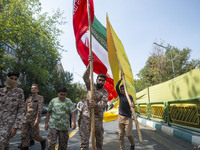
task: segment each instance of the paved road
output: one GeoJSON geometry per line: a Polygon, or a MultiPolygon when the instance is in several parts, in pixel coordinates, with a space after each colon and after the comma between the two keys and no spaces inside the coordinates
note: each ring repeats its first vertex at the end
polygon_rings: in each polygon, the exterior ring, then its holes
{"type": "MultiPolygon", "coordinates": [[[[165,134],[160,131],[140,124],[141,132],[143,139],[143,143],[139,143],[135,127],[134,126],[133,130],[135,141],[135,149],[138,150],[190,150],[194,149],[194,146],[182,140],[172,136],[169,136],[165,134]]],[[[115,121],[104,123],[104,143],[103,150],[119,150],[118,134],[118,130],[117,121],[116,119],[115,121]]],[[[72,136],[69,141],[68,148],[68,150],[79,150],[80,138],[78,128],[74,130],[70,130],[70,132],[72,136]],[[75,135],[72,135],[72,131],[73,133],[75,135]]],[[[10,150],[17,150],[17,147],[20,142],[20,132],[18,131],[16,136],[10,140],[10,150]]],[[[42,119],[40,126],[42,137],[46,137],[48,133],[49,132],[44,130],[44,122],[45,116],[43,116],[42,119]]],[[[36,142],[36,144],[28,149],[32,150],[40,150],[40,142],[36,142]]],[[[129,149],[129,143],[127,138],[125,138],[126,145],[126,149],[129,149]]]]}

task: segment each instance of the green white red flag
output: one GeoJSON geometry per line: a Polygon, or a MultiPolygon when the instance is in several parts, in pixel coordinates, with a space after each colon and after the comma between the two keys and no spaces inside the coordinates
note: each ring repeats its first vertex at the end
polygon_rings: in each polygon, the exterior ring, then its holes
{"type": "MultiPolygon", "coordinates": [[[[109,92],[109,96],[108,100],[110,101],[118,96],[114,88],[114,84],[108,58],[108,54],[107,37],[106,29],[96,18],[94,14],[94,7],[93,2],[94,1],[90,0],[90,7],[91,21],[92,27],[91,25],[92,43],[92,51],[94,59],[93,65],[93,69],[96,74],[100,74],[101,73],[106,75],[107,77],[106,84],[105,82],[104,88],[109,92]]],[[[86,66],[89,64],[88,58],[89,54],[89,34],[88,30],[89,28],[88,21],[87,4],[87,0],[76,0],[75,2],[74,0],[73,20],[74,32],[76,41],[76,45],[77,51],[81,58],[83,62],[86,66]]]]}

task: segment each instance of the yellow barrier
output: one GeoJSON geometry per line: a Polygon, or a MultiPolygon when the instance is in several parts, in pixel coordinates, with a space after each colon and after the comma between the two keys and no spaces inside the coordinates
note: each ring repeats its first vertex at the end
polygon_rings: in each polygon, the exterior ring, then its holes
{"type": "Polygon", "coordinates": [[[157,105],[159,104],[155,105],[151,105],[150,108],[151,116],[157,118],[165,120],[164,119],[164,105],[163,104],[157,105]]]}
{"type": "Polygon", "coordinates": [[[137,104],[135,107],[135,112],[137,113],[138,112],[137,109],[137,104]]]}
{"type": "Polygon", "coordinates": [[[147,105],[140,105],[139,108],[140,114],[148,116],[147,115],[147,105]]]}
{"type": "Polygon", "coordinates": [[[173,123],[176,123],[186,125],[198,126],[197,127],[200,125],[200,119],[199,110],[196,104],[170,104],[170,117],[173,123]]]}

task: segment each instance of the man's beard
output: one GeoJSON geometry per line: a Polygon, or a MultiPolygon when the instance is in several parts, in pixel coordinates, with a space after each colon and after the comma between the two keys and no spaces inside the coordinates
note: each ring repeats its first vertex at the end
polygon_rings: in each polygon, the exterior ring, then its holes
{"type": "Polygon", "coordinates": [[[97,88],[99,89],[103,88],[103,84],[98,84],[97,82],[97,88]]]}

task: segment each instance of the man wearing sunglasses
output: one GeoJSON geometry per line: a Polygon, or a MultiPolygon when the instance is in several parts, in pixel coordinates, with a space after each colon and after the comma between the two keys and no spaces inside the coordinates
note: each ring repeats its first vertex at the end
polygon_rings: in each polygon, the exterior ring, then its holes
{"type": "Polygon", "coordinates": [[[96,149],[98,150],[102,150],[103,142],[103,135],[104,131],[103,126],[103,111],[107,104],[108,98],[108,94],[107,90],[103,88],[104,85],[106,81],[106,76],[102,74],[97,75],[96,84],[94,84],[94,99],[90,99],[91,92],[90,89],[90,81],[89,77],[90,71],[90,66],[88,66],[83,76],[83,78],[87,88],[88,93],[87,91],[86,105],[82,111],[80,127],[80,129],[79,133],[81,137],[80,150],[88,150],[89,148],[89,141],[91,129],[91,109],[94,109],[95,115],[95,131],[96,145],[96,149]]]}

